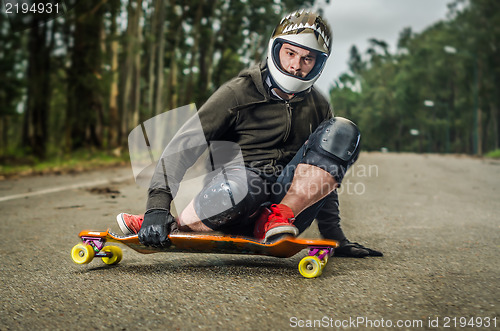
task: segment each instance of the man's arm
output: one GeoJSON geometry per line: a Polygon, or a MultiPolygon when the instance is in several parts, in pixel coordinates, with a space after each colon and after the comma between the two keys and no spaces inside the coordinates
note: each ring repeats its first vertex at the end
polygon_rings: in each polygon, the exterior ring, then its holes
{"type": "Polygon", "coordinates": [[[319,231],[323,238],[335,240],[339,242],[346,240],[346,238],[341,228],[340,223],[340,213],[339,208],[338,195],[336,189],[325,198],[325,202],[322,208],[316,217],[318,224],[319,231]]]}
{"type": "Polygon", "coordinates": [[[231,112],[232,108],[236,106],[236,100],[231,89],[226,85],[215,92],[200,109],[179,131],[165,149],[157,164],[150,184],[144,221],[138,234],[141,242],[146,245],[157,246],[168,246],[168,234],[173,226],[175,226],[175,221],[170,212],[172,199],[176,196],[180,184],[187,170],[194,164],[207,148],[209,141],[220,139],[224,134],[234,123],[234,117],[231,112]]]}
{"type": "Polygon", "coordinates": [[[179,186],[187,170],[194,164],[207,148],[209,141],[219,140],[224,134],[234,123],[234,117],[230,110],[237,105],[233,93],[229,87],[225,85],[215,92],[192,118],[187,121],[167,146],[156,166],[154,174],[152,178],[148,194],[147,210],[152,209],[164,208],[169,209],[171,201],[176,195],[179,186]]]}
{"type": "Polygon", "coordinates": [[[341,228],[340,223],[341,218],[340,217],[338,197],[337,191],[335,190],[328,196],[326,198],[325,204],[318,214],[316,218],[321,235],[326,239],[331,239],[339,242],[339,247],[335,251],[335,256],[354,257],[360,258],[368,256],[383,256],[382,252],[365,247],[359,243],[351,242],[347,239],[341,228]]]}

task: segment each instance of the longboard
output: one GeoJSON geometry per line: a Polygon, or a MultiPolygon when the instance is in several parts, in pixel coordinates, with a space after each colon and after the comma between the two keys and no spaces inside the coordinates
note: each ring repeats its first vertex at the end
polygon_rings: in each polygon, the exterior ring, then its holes
{"type": "Polygon", "coordinates": [[[308,255],[301,260],[298,265],[299,271],[306,279],[320,276],[330,256],[338,245],[336,241],[328,240],[287,237],[272,243],[263,243],[255,239],[237,236],[189,233],[177,233],[168,235],[172,245],[166,248],[158,248],[146,246],[140,243],[137,235],[127,236],[120,236],[109,231],[104,232],[96,231],[81,231],[79,236],[83,242],[73,247],[71,254],[73,261],[78,264],[86,264],[91,262],[94,257],[100,257],[107,264],[116,264],[120,262],[123,256],[120,248],[116,246],[106,246],[106,243],[120,243],[140,253],[145,254],[164,252],[235,254],[263,255],[284,258],[292,257],[304,249],[309,249],[308,255]]]}

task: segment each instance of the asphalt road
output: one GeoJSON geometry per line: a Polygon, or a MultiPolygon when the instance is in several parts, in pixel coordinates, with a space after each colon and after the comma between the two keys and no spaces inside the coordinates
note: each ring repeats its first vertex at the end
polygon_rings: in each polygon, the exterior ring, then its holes
{"type": "MultiPolygon", "coordinates": [[[[384,258],[332,258],[319,279],[305,279],[297,272],[297,264],[306,251],[288,259],[235,255],[193,254],[164,254],[142,255],[124,247],[123,261],[117,266],[105,266],[99,259],[84,267],[74,264],[70,257],[70,249],[79,242],[77,235],[81,229],[104,230],[108,228],[118,231],[114,215],[123,211],[140,213],[145,205],[145,189],[135,185],[130,168],[110,169],[79,174],[22,178],[0,181],[0,260],[0,330],[33,329],[111,329],[124,330],[147,329],[233,329],[237,330],[288,329],[300,326],[331,327],[340,326],[347,329],[459,329],[500,328],[500,161],[453,156],[364,153],[346,180],[340,194],[344,229],[350,239],[383,251],[384,258]]],[[[314,225],[304,233],[306,237],[318,237],[318,228],[314,225]]]]}

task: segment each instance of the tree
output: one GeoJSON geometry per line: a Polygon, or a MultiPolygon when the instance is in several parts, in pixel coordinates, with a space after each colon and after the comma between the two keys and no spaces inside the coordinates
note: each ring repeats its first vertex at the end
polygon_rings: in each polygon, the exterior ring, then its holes
{"type": "Polygon", "coordinates": [[[109,66],[110,70],[109,75],[109,94],[108,117],[106,122],[108,146],[111,148],[115,148],[119,146],[120,124],[118,104],[119,100],[118,88],[119,84],[119,72],[118,68],[119,56],[119,34],[117,21],[120,11],[120,0],[114,0],[109,2],[110,24],[107,53],[108,54],[107,61],[109,61],[109,66]]]}
{"type": "Polygon", "coordinates": [[[24,69],[22,64],[26,56],[24,48],[25,38],[21,32],[15,32],[11,30],[8,20],[5,16],[0,15],[0,155],[6,154],[11,144],[11,135],[17,131],[12,129],[17,123],[19,116],[16,108],[22,97],[25,83],[22,70],[24,69]]]}
{"type": "Polygon", "coordinates": [[[140,100],[140,91],[139,89],[140,79],[139,75],[140,71],[141,29],[139,22],[142,15],[142,0],[129,0],[127,8],[128,15],[127,20],[127,29],[124,38],[124,52],[121,66],[120,81],[121,83],[119,97],[119,103],[121,120],[120,141],[125,145],[128,132],[138,124],[138,116],[140,100]]]}
{"type": "Polygon", "coordinates": [[[48,120],[50,108],[51,88],[51,53],[54,46],[56,21],[51,21],[47,23],[43,23],[38,16],[33,16],[29,33],[28,48],[29,56],[27,72],[27,103],[24,117],[22,135],[22,145],[37,157],[41,159],[45,158],[47,149],[48,133],[48,120]]]}
{"type": "Polygon", "coordinates": [[[104,11],[103,2],[96,3],[92,2],[80,2],[75,7],[73,45],[71,60],[71,66],[68,71],[68,92],[67,120],[69,133],[69,148],[72,150],[83,147],[103,147],[103,141],[104,103],[103,99],[104,83],[102,76],[103,51],[101,43],[104,11]]]}

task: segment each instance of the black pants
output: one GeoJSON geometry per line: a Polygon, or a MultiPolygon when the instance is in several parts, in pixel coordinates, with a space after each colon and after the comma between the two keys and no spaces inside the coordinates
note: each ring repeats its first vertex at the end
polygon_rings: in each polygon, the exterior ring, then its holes
{"type": "MultiPolygon", "coordinates": [[[[260,174],[258,170],[241,166],[227,167],[211,179],[195,198],[195,209],[204,224],[211,228],[225,233],[237,235],[252,236],[255,222],[262,204],[269,202],[277,204],[283,199],[291,185],[296,168],[302,161],[305,146],[303,146],[277,177],[260,174]]],[[[309,227],[324,204],[324,198],[297,215],[294,224],[298,229],[300,233],[309,227]]]]}

